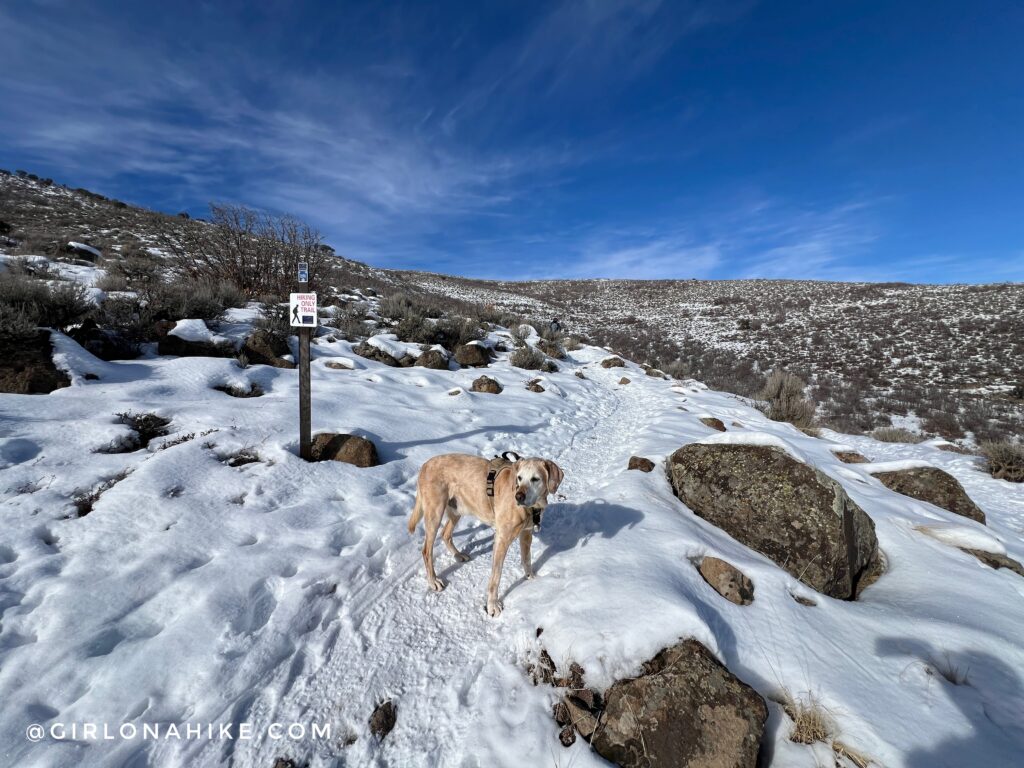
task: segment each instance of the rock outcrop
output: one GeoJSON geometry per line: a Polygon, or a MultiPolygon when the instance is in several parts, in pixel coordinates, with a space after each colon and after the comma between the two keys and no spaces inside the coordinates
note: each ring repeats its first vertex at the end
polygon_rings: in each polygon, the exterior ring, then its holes
{"type": "Polygon", "coordinates": [[[697,515],[722,529],[738,541],[763,554],[811,588],[837,599],[854,599],[859,583],[866,583],[877,577],[882,565],[872,520],[848,496],[842,486],[819,470],[794,459],[785,451],[771,447],[737,444],[694,444],[681,447],[667,460],[667,472],[675,494],[697,515]]]}
{"type": "Polygon", "coordinates": [[[455,351],[455,359],[462,367],[485,367],[489,365],[491,358],[491,353],[487,347],[478,343],[468,343],[470,344],[459,345],[455,351]]]}
{"type": "Polygon", "coordinates": [[[972,501],[960,483],[951,475],[940,469],[933,467],[921,467],[894,471],[871,473],[888,488],[902,494],[934,505],[984,524],[986,520],[984,512],[972,501]]]}

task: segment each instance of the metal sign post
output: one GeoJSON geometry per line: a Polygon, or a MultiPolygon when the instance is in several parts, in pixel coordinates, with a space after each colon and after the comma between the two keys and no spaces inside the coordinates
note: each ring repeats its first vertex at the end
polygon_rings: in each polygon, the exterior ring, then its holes
{"type": "Polygon", "coordinates": [[[317,297],[315,293],[290,293],[289,312],[290,325],[298,328],[299,342],[299,419],[300,457],[308,461],[312,460],[311,441],[311,394],[310,371],[310,342],[312,334],[318,323],[317,310],[317,297]]]}

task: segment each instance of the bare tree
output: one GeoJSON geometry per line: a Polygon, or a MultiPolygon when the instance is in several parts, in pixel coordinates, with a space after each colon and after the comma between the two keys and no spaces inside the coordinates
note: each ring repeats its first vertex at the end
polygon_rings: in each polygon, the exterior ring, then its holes
{"type": "Polygon", "coordinates": [[[332,249],[325,245],[319,232],[294,217],[274,215],[237,205],[212,204],[210,222],[177,220],[162,233],[161,246],[172,255],[173,270],[182,277],[192,280],[230,281],[251,297],[270,295],[282,296],[294,288],[298,263],[305,262],[309,267],[309,290],[316,290],[318,282],[326,278],[334,257],[332,249]]]}

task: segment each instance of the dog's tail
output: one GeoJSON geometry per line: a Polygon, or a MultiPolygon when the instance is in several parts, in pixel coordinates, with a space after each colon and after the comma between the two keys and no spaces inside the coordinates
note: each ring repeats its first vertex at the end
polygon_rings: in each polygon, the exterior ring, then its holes
{"type": "Polygon", "coordinates": [[[416,497],[413,510],[409,518],[407,527],[410,534],[414,533],[417,526],[423,516],[422,504],[419,490],[417,490],[416,497]]]}

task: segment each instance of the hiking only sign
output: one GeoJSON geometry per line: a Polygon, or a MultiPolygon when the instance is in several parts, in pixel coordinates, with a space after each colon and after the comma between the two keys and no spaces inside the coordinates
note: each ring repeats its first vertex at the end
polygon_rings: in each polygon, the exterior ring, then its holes
{"type": "Polygon", "coordinates": [[[317,293],[291,293],[289,310],[290,326],[314,328],[317,326],[317,293]]]}

